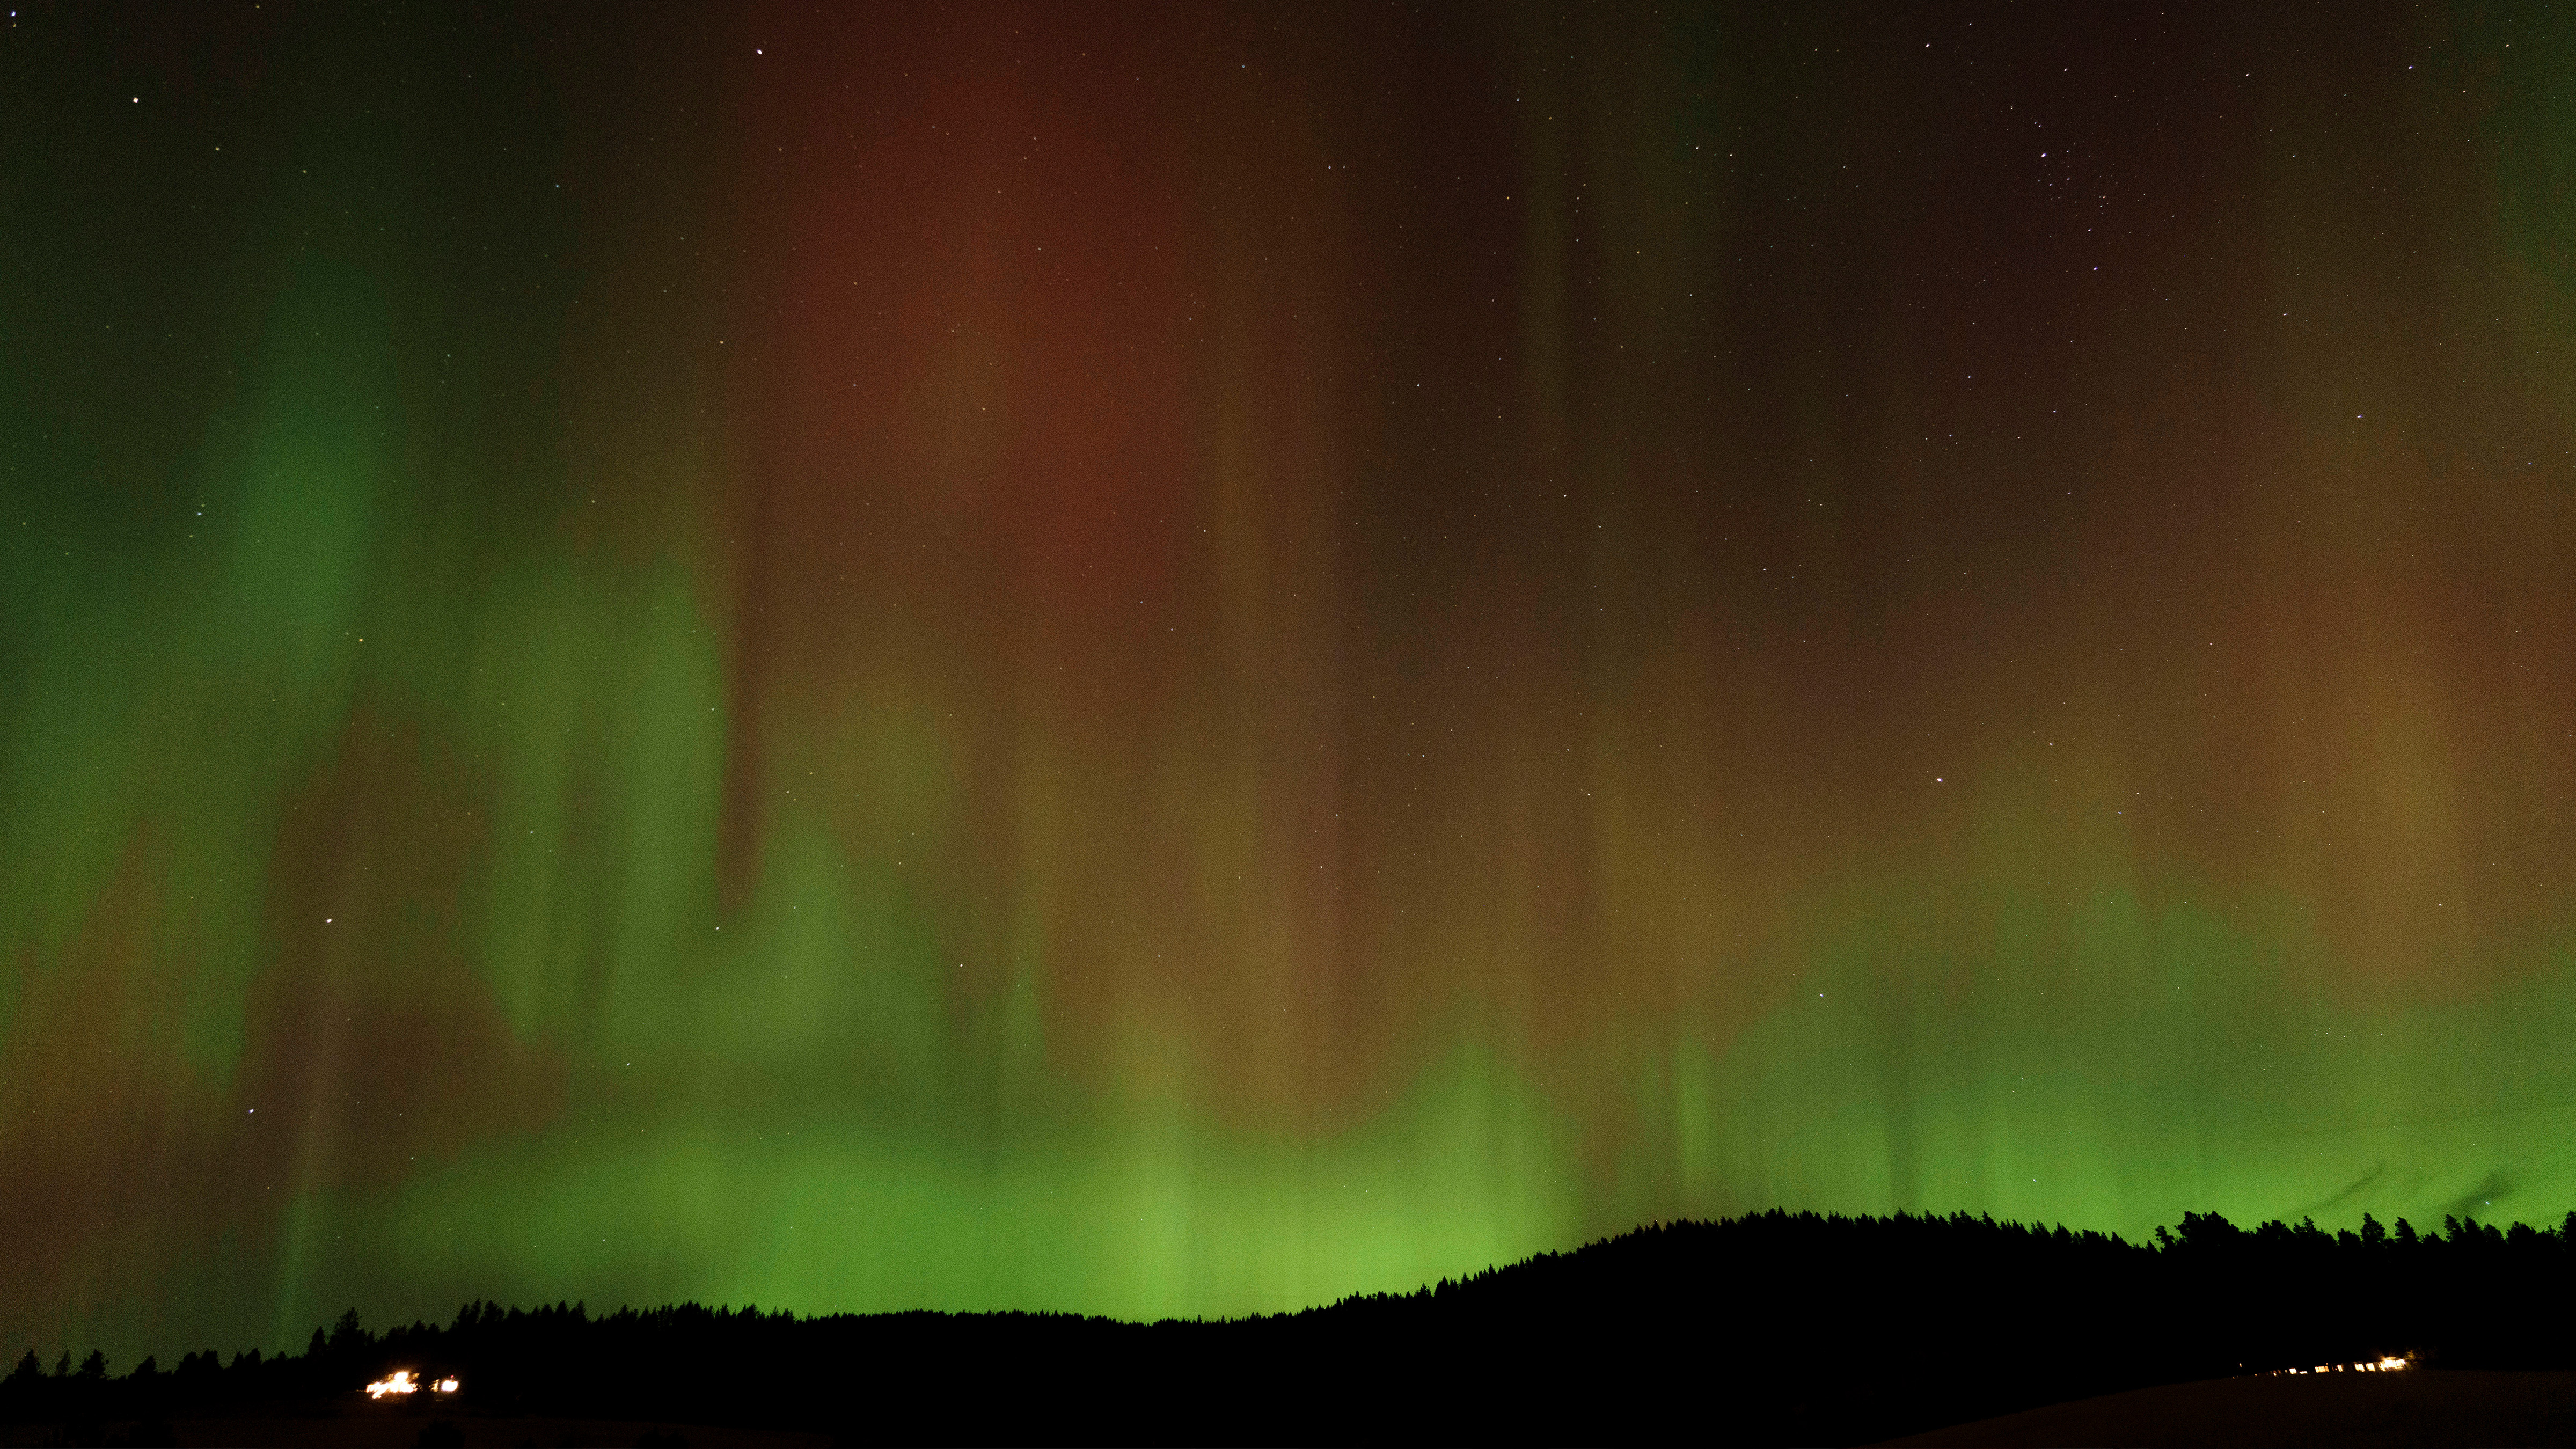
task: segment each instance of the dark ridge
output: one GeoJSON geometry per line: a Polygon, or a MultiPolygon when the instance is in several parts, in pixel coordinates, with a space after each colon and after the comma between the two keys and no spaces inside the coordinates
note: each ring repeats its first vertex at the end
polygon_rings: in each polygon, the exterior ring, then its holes
{"type": "Polygon", "coordinates": [[[1847,1217],[1774,1212],[1739,1219],[1665,1224],[1403,1294],[1366,1295],[1290,1315],[1141,1324],[1069,1315],[904,1313],[815,1317],[691,1304],[594,1316],[578,1303],[525,1309],[466,1303],[451,1323],[366,1331],[353,1310],[296,1356],[189,1354],[167,1371],[151,1360],[116,1378],[100,1354],[45,1370],[31,1350],[0,1384],[0,1422],[61,1425],[61,1442],[167,1442],[169,1420],[393,1414],[577,1419],[822,1430],[848,1443],[1687,1439],[1747,1443],[1857,1443],[2120,1390],[2396,1355],[2438,1369],[2576,1367],[2576,1212],[2556,1230],[2446,1220],[2438,1235],[2364,1219],[2360,1233],[2272,1222],[2251,1230],[2196,1213],[2152,1242],[1958,1216],[1847,1217]],[[366,1402],[359,1386],[396,1368],[462,1381],[452,1399],[415,1393],[398,1408],[366,1402]]]}

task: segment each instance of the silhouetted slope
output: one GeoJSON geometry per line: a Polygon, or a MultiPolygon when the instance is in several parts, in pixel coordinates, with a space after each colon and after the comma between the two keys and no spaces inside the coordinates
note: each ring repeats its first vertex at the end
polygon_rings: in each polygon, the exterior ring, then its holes
{"type": "Polygon", "coordinates": [[[2155,1245],[1965,1217],[1842,1218],[1777,1212],[1724,1222],[1663,1225],[1406,1294],[1360,1297],[1301,1313],[1232,1321],[1141,1324],[1059,1315],[913,1313],[807,1319],[694,1305],[593,1316],[577,1305],[524,1311],[469,1303],[451,1324],[366,1333],[351,1314],[297,1357],[188,1355],[173,1371],[43,1373],[30,1355],[0,1386],[0,1417],[91,1421],[353,1402],[355,1386],[395,1365],[462,1375],[465,1412],[828,1427],[854,1440],[1269,1440],[1684,1437],[1725,1442],[1858,1442],[2121,1389],[2413,1350],[2457,1367],[2576,1365],[2569,1232],[2450,1224],[2443,1235],[2327,1233],[2275,1223],[2250,1232],[2199,1214],[2155,1245]]]}

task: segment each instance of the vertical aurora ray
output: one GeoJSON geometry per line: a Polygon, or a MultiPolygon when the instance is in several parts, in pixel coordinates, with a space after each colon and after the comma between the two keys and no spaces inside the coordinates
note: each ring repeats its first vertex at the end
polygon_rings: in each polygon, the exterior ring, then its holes
{"type": "Polygon", "coordinates": [[[610,33],[548,19],[200,17],[153,44],[41,7],[7,33],[0,190],[0,1170],[0,1340],[139,1353],[290,1341],[352,1301],[374,1322],[476,1298],[1232,1314],[1411,1284],[1657,1218],[1769,1207],[1975,1209],[2136,1232],[2181,1212],[2555,1216],[2576,1199],[2566,1041],[2576,1006],[2576,612],[2563,22],[2541,7],[2358,20],[2329,44],[2240,17],[1453,12],[1427,17],[1000,6],[954,16],[667,11],[610,33]]]}

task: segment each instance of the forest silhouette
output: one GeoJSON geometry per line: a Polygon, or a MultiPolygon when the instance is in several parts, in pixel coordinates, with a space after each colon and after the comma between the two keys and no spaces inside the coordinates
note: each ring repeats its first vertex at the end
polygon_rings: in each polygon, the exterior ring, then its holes
{"type": "Polygon", "coordinates": [[[2246,1230],[2211,1212],[2144,1241],[1967,1216],[1844,1217],[1775,1211],[1736,1219],[1663,1224],[1402,1294],[1371,1294],[1292,1314],[1142,1324],[1075,1315],[902,1313],[813,1317],[698,1304],[597,1314],[576,1303],[526,1309],[468,1302],[451,1322],[367,1330],[352,1310],[294,1355],[190,1353],[166,1371],[152,1359],[116,1376],[101,1353],[44,1367],[32,1348],[0,1382],[0,1422],[61,1425],[63,1443],[168,1443],[172,1420],[384,1414],[538,1416],[826,1430],[849,1442],[1287,1441],[1673,1438],[1752,1443],[1858,1443],[2072,1399],[2174,1382],[2407,1355],[2428,1369],[2576,1367],[2576,1212],[2555,1229],[2446,1219],[2438,1233],[2364,1219],[2357,1233],[2275,1221],[2246,1230]],[[369,1405],[360,1385],[396,1368],[460,1379],[453,1399],[369,1405]]]}

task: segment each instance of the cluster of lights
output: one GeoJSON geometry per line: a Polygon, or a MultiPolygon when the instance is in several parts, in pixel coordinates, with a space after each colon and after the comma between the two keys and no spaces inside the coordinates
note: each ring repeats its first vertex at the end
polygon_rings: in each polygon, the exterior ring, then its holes
{"type": "MultiPolygon", "coordinates": [[[[366,1384],[365,1391],[370,1398],[380,1400],[389,1396],[403,1396],[415,1393],[424,1385],[414,1377],[413,1370],[395,1370],[385,1378],[366,1384]]],[[[427,1385],[435,1394],[452,1395],[461,1387],[458,1377],[449,1375],[427,1385]]]]}
{"type": "Polygon", "coordinates": [[[2409,1359],[2395,1356],[2383,1356],[2375,1361],[2316,1365],[2313,1369],[2295,1367],[2274,1371],[2274,1375],[2301,1375],[2340,1372],[2381,1372],[2406,1370],[2412,1366],[2409,1359]]]}

